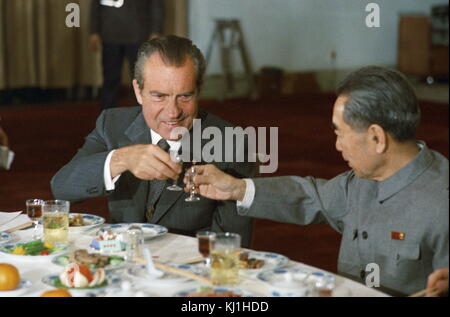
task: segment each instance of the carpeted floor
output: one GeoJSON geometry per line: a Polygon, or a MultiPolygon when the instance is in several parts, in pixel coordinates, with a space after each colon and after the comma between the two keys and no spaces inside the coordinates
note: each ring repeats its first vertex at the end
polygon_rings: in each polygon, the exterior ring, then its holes
{"type": "MultiPolygon", "coordinates": [[[[17,155],[10,171],[0,171],[0,211],[10,211],[21,210],[26,199],[33,198],[52,199],[49,182],[54,173],[71,158],[82,144],[85,137],[93,128],[100,109],[94,101],[81,103],[13,106],[0,108],[1,124],[10,136],[11,147],[17,155]]],[[[331,113],[334,100],[334,95],[315,94],[262,100],[232,100],[224,102],[208,101],[201,101],[200,105],[211,112],[242,127],[278,127],[279,151],[279,166],[277,172],[271,175],[311,175],[328,179],[348,169],[334,146],[334,136],[331,126],[331,113]]],[[[325,225],[317,225],[305,227],[291,224],[283,224],[266,220],[256,220],[253,249],[282,253],[295,260],[335,272],[340,241],[340,235],[325,225]]],[[[448,104],[421,102],[423,118],[418,134],[418,138],[426,141],[429,146],[448,157],[448,104]]],[[[106,198],[98,198],[72,206],[72,211],[93,213],[107,217],[106,198]]]]}

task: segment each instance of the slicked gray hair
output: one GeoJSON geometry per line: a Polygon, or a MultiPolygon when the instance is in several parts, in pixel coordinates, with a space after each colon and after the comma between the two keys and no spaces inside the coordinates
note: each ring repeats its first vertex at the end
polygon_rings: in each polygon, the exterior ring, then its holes
{"type": "Polygon", "coordinates": [[[413,140],[416,136],[416,130],[420,121],[421,114],[417,99],[413,89],[404,75],[395,70],[374,66],[368,66],[353,72],[346,76],[339,84],[336,90],[337,96],[348,96],[344,110],[344,121],[355,130],[360,131],[367,129],[372,124],[378,124],[397,141],[401,142],[413,140]]]}
{"type": "Polygon", "coordinates": [[[206,68],[206,63],[203,55],[199,49],[193,44],[191,40],[173,35],[160,37],[144,42],[139,49],[134,71],[134,77],[137,81],[141,90],[144,86],[144,66],[149,57],[155,53],[159,53],[159,54],[166,65],[179,67],[183,65],[187,58],[191,58],[196,68],[196,86],[199,92],[203,83],[203,78],[206,68]]]}

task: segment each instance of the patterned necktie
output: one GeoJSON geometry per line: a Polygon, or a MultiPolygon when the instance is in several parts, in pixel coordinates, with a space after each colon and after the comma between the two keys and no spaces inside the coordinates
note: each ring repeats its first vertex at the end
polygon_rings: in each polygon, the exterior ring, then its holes
{"type": "MultiPolygon", "coordinates": [[[[147,202],[147,210],[146,214],[147,222],[151,222],[152,218],[154,214],[156,204],[166,184],[166,181],[158,180],[149,181],[149,188],[147,202]]],[[[166,140],[162,139],[156,145],[166,152],[169,152],[170,146],[166,140]]]]}

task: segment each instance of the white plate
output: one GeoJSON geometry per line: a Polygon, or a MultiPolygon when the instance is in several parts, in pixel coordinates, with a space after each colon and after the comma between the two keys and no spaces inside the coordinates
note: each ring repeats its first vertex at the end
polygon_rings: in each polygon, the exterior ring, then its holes
{"type": "Polygon", "coordinates": [[[11,235],[9,233],[3,232],[0,231],[0,244],[2,244],[8,242],[10,239],[11,241],[11,235]]]}
{"type": "Polygon", "coordinates": [[[16,297],[21,295],[28,291],[31,286],[31,282],[27,280],[23,279],[22,278],[19,285],[15,290],[7,291],[0,291],[0,297],[16,297]]]}
{"type": "Polygon", "coordinates": [[[201,286],[197,288],[192,288],[176,292],[173,296],[178,297],[185,297],[189,295],[190,293],[197,292],[201,291],[205,289],[211,289],[215,291],[217,293],[225,293],[229,291],[231,291],[241,297],[256,297],[255,295],[247,291],[234,288],[223,287],[217,286],[201,286]]]}
{"type": "MultiPolygon", "coordinates": [[[[122,279],[118,276],[113,275],[109,273],[106,274],[107,285],[101,287],[95,288],[72,288],[66,287],[67,290],[73,294],[75,294],[78,292],[82,294],[90,293],[94,293],[102,291],[110,287],[115,287],[119,285],[122,281],[122,279]]],[[[43,277],[41,281],[45,284],[48,285],[52,287],[56,287],[55,284],[59,279],[59,275],[53,275],[48,275],[43,277]]]]}
{"type": "Polygon", "coordinates": [[[111,231],[116,234],[125,233],[129,227],[133,225],[137,225],[141,227],[144,235],[144,239],[146,240],[161,236],[168,232],[168,228],[158,225],[154,224],[142,223],[122,223],[118,224],[114,224],[103,226],[99,231],[99,233],[106,231],[111,231]]]}
{"type": "Polygon", "coordinates": [[[249,259],[253,258],[261,260],[265,260],[263,266],[257,269],[239,269],[240,274],[256,274],[263,271],[268,270],[279,268],[286,266],[289,262],[289,258],[283,255],[275,253],[249,250],[245,250],[240,253],[249,253],[249,259]]]}
{"type": "Polygon", "coordinates": [[[91,214],[77,213],[69,213],[69,218],[71,218],[77,215],[79,215],[83,218],[84,226],[69,226],[69,233],[82,232],[103,224],[106,220],[104,218],[96,215],[91,214]]]}
{"type": "MultiPolygon", "coordinates": [[[[138,266],[132,267],[127,270],[127,273],[135,278],[141,279],[146,279],[148,278],[146,270],[146,266],[144,264],[138,266]]],[[[167,265],[177,268],[182,269],[195,274],[199,275],[203,275],[203,270],[198,266],[191,265],[185,264],[175,264],[167,263],[167,265]]],[[[164,275],[160,278],[157,279],[161,281],[174,280],[188,280],[189,278],[175,274],[171,273],[164,272],[164,275]]]]}
{"type": "Polygon", "coordinates": [[[257,278],[262,281],[267,282],[270,286],[270,296],[297,297],[313,296],[313,293],[316,287],[321,287],[334,285],[335,277],[333,274],[304,268],[291,268],[287,269],[277,269],[265,271],[258,274],[257,278]]]}
{"type": "MultiPolygon", "coordinates": [[[[60,266],[64,267],[69,263],[69,259],[70,253],[66,253],[55,257],[52,259],[52,263],[60,266]]],[[[110,264],[104,267],[104,270],[107,271],[123,268],[126,264],[125,258],[123,261],[114,265],[112,265],[110,264]]],[[[116,256],[119,257],[121,256],[116,256]]]]}
{"type": "Polygon", "coordinates": [[[18,243],[9,244],[5,244],[0,246],[0,254],[2,254],[12,260],[21,261],[36,261],[49,260],[53,258],[53,257],[61,254],[65,252],[69,246],[69,245],[64,244],[60,243],[52,243],[57,247],[62,249],[55,251],[52,253],[48,255],[20,255],[12,254],[4,250],[5,249],[12,250],[17,246],[20,244],[24,244],[24,242],[16,242],[18,243]]]}

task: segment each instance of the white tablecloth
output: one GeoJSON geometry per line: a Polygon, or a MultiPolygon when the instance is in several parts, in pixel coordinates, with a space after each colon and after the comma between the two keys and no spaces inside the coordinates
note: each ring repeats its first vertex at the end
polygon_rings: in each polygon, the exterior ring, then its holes
{"type": "MultiPolygon", "coordinates": [[[[159,261],[176,263],[188,259],[194,258],[199,256],[196,238],[168,233],[162,236],[154,238],[146,242],[145,246],[149,248],[153,256],[159,261]]],[[[13,260],[7,255],[0,253],[0,263],[10,263],[16,266],[19,270],[22,278],[29,280],[31,284],[27,291],[19,296],[38,296],[46,290],[54,289],[47,285],[41,281],[44,276],[52,274],[58,274],[62,271],[62,267],[52,263],[50,257],[39,261],[21,260],[13,260]]],[[[146,282],[138,282],[130,277],[129,281],[134,289],[144,290],[144,294],[155,296],[173,296],[175,293],[184,289],[194,288],[199,285],[196,281],[174,282],[162,282],[157,280],[146,282]]],[[[336,287],[333,293],[338,296],[378,297],[387,295],[378,291],[346,278],[336,276],[336,287]]],[[[235,287],[249,292],[257,296],[268,296],[270,293],[270,285],[253,277],[245,278],[241,277],[240,283],[235,287]]],[[[81,235],[71,235],[70,238],[72,244],[71,248],[87,248],[93,236],[81,235]]],[[[14,232],[12,235],[13,240],[8,243],[15,242],[28,241],[31,239],[32,229],[14,232]]],[[[302,267],[319,270],[319,269],[294,261],[290,261],[287,267],[302,267]]],[[[128,280],[128,276],[125,271],[122,275],[122,280],[128,280]]],[[[76,293],[81,296],[87,292],[76,293]]],[[[117,297],[124,293],[117,292],[117,297]]]]}

